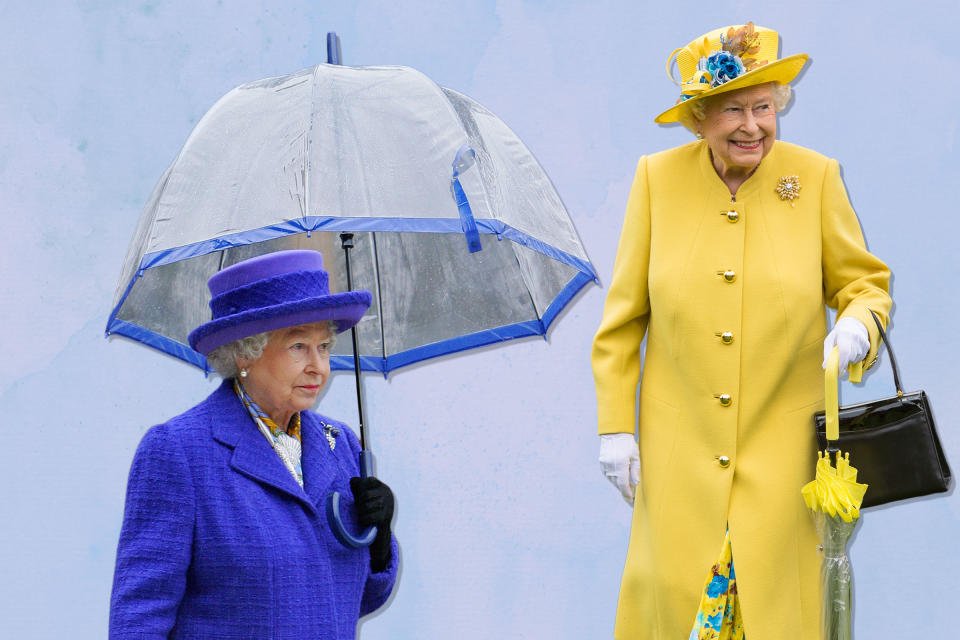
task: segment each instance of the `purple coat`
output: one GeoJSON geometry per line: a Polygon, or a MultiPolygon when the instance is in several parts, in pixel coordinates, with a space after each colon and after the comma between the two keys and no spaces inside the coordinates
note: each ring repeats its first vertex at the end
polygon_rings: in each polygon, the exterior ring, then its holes
{"type": "Polygon", "coordinates": [[[359,475],[357,439],[348,427],[324,417],[325,422],[341,427],[334,452],[330,450],[316,413],[302,412],[302,463],[304,486],[302,490],[250,418],[229,383],[225,383],[202,403],[145,433],[133,461],[117,555],[110,614],[110,638],[273,639],[354,639],[358,618],[379,608],[388,598],[396,576],[398,555],[395,540],[390,568],[379,574],[370,574],[368,549],[350,550],[333,539],[325,514],[325,501],[329,491],[340,491],[342,515],[351,530],[357,530],[348,478],[359,475]]]}

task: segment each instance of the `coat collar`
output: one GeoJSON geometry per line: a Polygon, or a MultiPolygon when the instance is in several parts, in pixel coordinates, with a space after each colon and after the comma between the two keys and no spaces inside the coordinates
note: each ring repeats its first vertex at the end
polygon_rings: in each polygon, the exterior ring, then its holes
{"type": "MultiPolygon", "coordinates": [[[[742,203],[767,185],[772,192],[775,186],[771,181],[770,177],[774,172],[773,165],[777,162],[780,143],[777,139],[768,154],[762,160],[752,175],[741,184],[736,194],[736,201],[742,203]]],[[[731,197],[729,190],[714,168],[709,147],[706,141],[700,141],[694,144],[698,145],[699,162],[705,182],[711,190],[711,194],[729,201],[731,197]]]]}
{"type": "Polygon", "coordinates": [[[213,439],[234,450],[229,464],[236,471],[263,485],[273,488],[302,503],[314,515],[327,494],[340,468],[336,455],[330,449],[317,417],[309,411],[302,412],[301,430],[302,462],[304,489],[299,486],[271,446],[253,423],[249,415],[234,391],[230,381],[225,381],[206,401],[213,439]]]}

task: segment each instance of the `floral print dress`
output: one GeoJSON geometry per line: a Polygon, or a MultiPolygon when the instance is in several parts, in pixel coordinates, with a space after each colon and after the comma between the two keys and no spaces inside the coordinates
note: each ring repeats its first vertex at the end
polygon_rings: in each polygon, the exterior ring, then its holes
{"type": "Polygon", "coordinates": [[[720,557],[707,578],[693,629],[688,640],[744,640],[743,622],[738,597],[729,529],[726,530],[720,557]]]}

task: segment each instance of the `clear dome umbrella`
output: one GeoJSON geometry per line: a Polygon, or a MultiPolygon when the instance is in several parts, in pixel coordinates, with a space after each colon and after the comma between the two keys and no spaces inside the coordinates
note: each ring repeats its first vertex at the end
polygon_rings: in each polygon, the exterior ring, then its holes
{"type": "MultiPolygon", "coordinates": [[[[220,269],[253,256],[282,249],[311,248],[323,252],[332,292],[347,290],[347,268],[339,234],[352,233],[352,286],[373,292],[373,305],[357,327],[359,369],[384,373],[423,360],[515,338],[545,334],[560,311],[596,275],[569,216],[551,181],[522,141],[494,114],[463,94],[439,86],[414,69],[396,66],[357,67],[322,64],[291,74],[244,84],[227,93],[205,114],[160,179],[143,210],[125,261],[105,332],[128,337],[207,370],[206,359],[187,345],[187,334],[210,317],[206,280],[220,269]]],[[[349,341],[338,341],[330,362],[333,369],[355,368],[349,341]]],[[[330,63],[340,62],[336,36],[327,40],[330,63]]]]}

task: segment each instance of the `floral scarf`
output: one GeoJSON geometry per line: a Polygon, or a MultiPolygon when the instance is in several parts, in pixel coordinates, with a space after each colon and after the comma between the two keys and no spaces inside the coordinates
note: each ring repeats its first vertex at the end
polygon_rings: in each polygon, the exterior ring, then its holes
{"type": "Polygon", "coordinates": [[[246,392],[239,380],[234,379],[234,389],[250,416],[261,432],[266,438],[285,466],[302,488],[303,486],[301,431],[301,417],[299,412],[293,414],[290,424],[286,430],[282,428],[271,419],[253,400],[246,392]]]}

